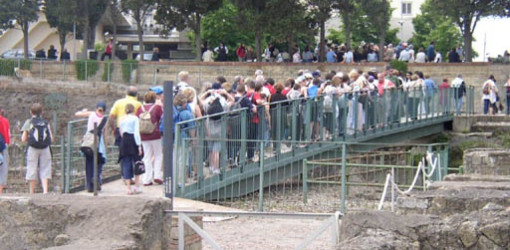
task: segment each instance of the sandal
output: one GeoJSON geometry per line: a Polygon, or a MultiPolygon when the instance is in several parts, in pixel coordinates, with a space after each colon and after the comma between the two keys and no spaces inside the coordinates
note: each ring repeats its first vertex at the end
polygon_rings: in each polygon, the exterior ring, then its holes
{"type": "Polygon", "coordinates": [[[128,190],[127,193],[127,195],[132,195],[135,193],[131,190],[128,190]]]}
{"type": "Polygon", "coordinates": [[[138,187],[134,187],[132,193],[133,194],[138,194],[142,193],[141,189],[138,187]]]}

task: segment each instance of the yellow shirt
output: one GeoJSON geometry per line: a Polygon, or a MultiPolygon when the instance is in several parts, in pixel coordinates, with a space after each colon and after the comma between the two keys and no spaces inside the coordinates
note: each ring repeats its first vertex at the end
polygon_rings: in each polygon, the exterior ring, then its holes
{"type": "Polygon", "coordinates": [[[120,126],[120,122],[122,117],[126,115],[125,109],[127,104],[132,104],[135,108],[134,114],[135,112],[135,115],[142,104],[138,101],[136,97],[128,96],[125,97],[125,98],[117,100],[114,104],[112,108],[110,113],[110,117],[113,116],[116,118],[117,126],[118,127],[120,126]]]}

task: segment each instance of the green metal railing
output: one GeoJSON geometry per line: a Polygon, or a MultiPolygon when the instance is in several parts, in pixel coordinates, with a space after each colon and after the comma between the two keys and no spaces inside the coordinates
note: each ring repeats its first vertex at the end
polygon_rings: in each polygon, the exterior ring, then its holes
{"type": "MultiPolygon", "coordinates": [[[[382,138],[394,142],[436,133],[443,131],[444,127],[443,123],[452,121],[457,101],[455,89],[445,89],[441,91],[434,91],[429,97],[423,89],[416,89],[411,93],[400,90],[388,91],[382,96],[359,93],[344,94],[342,97],[332,96],[331,106],[325,104],[325,95],[312,99],[302,99],[272,103],[267,118],[264,105],[259,107],[256,115],[245,109],[235,112],[226,112],[216,115],[220,118],[214,121],[208,116],[188,121],[177,123],[175,134],[174,169],[176,196],[209,201],[221,201],[243,196],[253,196],[254,192],[262,192],[261,188],[291,178],[289,183],[296,183],[291,177],[302,175],[303,159],[314,160],[341,153],[342,142],[358,142],[378,140],[382,138]],[[211,173],[210,166],[219,169],[220,174],[211,173]],[[256,116],[259,123],[254,123],[256,116]]],[[[472,102],[474,92],[469,88],[462,110],[463,114],[474,114],[472,102]]]]}

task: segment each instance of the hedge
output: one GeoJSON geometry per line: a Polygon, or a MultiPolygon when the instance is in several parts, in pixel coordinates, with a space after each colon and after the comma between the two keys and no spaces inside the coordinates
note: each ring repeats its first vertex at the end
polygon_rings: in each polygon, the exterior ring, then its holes
{"type": "Polygon", "coordinates": [[[122,76],[124,81],[128,83],[129,83],[131,79],[131,75],[132,71],[137,69],[138,65],[139,62],[137,60],[129,59],[127,60],[122,61],[122,76]]]}
{"type": "Polygon", "coordinates": [[[87,80],[89,76],[90,77],[96,74],[99,68],[98,62],[95,60],[79,60],[75,62],[75,64],[77,75],[78,80],[87,80]]]}
{"type": "MultiPolygon", "coordinates": [[[[7,76],[14,76],[14,68],[18,67],[18,59],[0,59],[0,75],[7,76]]],[[[30,70],[31,66],[31,60],[20,59],[19,61],[19,65],[21,69],[26,70],[30,70]]]]}

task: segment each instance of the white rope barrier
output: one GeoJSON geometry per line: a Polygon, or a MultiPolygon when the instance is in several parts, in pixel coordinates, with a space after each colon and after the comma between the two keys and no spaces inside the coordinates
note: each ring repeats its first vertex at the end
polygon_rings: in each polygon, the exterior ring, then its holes
{"type": "MultiPolygon", "coordinates": [[[[427,158],[426,162],[424,157],[418,164],[418,167],[412,183],[407,190],[403,191],[399,188],[397,183],[393,182],[392,173],[388,173],[386,179],[383,192],[378,206],[378,210],[382,210],[385,199],[387,192],[388,187],[390,183],[397,191],[399,193],[403,195],[407,195],[413,190],[420,175],[420,171],[422,173],[423,181],[424,185],[429,184],[426,178],[431,178],[435,172],[437,167],[439,176],[441,179],[440,153],[433,161],[432,158],[435,153],[427,152],[426,160],[427,158]],[[426,173],[425,166],[427,161],[432,166],[430,173],[426,173]]],[[[391,202],[393,203],[393,198],[391,202]]]]}

